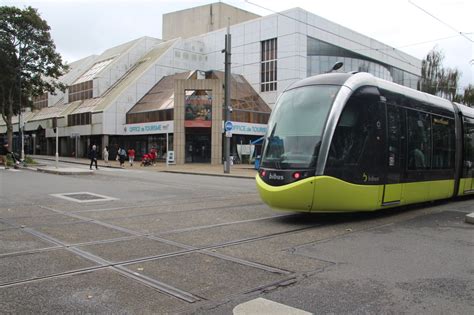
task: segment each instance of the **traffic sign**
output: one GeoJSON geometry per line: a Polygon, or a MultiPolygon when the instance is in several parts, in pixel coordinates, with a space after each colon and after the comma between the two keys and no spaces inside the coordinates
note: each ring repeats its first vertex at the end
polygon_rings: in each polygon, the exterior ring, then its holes
{"type": "Polygon", "coordinates": [[[226,121],[224,127],[226,132],[227,131],[232,131],[233,127],[233,123],[230,121],[226,121]]]}

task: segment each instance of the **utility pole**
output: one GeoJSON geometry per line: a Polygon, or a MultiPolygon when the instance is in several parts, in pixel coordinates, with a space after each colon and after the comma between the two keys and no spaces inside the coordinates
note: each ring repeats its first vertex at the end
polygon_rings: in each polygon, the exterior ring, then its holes
{"type": "Polygon", "coordinates": [[[19,51],[19,130],[21,138],[21,143],[20,160],[22,163],[25,159],[24,146],[24,121],[22,106],[21,99],[22,101],[22,88],[21,83],[22,67],[21,69],[22,63],[21,48],[21,44],[20,42],[19,51]]]}
{"type": "Polygon", "coordinates": [[[25,159],[24,142],[24,126],[25,124],[24,119],[25,119],[20,106],[19,122],[19,125],[21,137],[21,155],[20,160],[22,163],[25,159]]]}
{"type": "Polygon", "coordinates": [[[56,121],[55,126],[56,136],[56,145],[55,162],[55,167],[58,168],[59,160],[59,151],[58,153],[59,145],[59,129],[58,125],[57,116],[55,119],[56,121]]]}
{"type": "MultiPolygon", "coordinates": [[[[225,91],[225,121],[224,128],[231,119],[230,114],[230,106],[231,108],[230,99],[230,95],[231,91],[230,87],[231,65],[231,41],[230,28],[228,24],[227,29],[227,33],[225,36],[225,50],[224,48],[225,56],[225,77],[224,81],[225,91]]],[[[230,173],[230,141],[232,136],[231,131],[226,130],[225,135],[224,151],[225,155],[224,168],[224,173],[230,173]]]]}

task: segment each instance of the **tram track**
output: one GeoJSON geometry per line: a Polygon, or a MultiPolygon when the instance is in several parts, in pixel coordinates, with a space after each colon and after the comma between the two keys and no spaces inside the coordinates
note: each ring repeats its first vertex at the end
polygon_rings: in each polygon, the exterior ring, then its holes
{"type": "MultiPolygon", "coordinates": [[[[300,232],[302,229],[291,230],[253,238],[247,238],[231,242],[218,244],[217,246],[199,247],[195,247],[168,240],[149,234],[145,234],[109,224],[104,222],[95,221],[94,223],[98,224],[134,235],[130,237],[120,238],[87,243],[102,243],[134,238],[139,237],[146,237],[150,239],[176,246],[183,249],[176,252],[163,254],[116,262],[111,262],[81,249],[77,248],[80,244],[82,246],[86,243],[76,244],[67,244],[55,238],[30,228],[21,228],[26,232],[39,238],[48,241],[56,246],[43,249],[31,250],[1,255],[0,259],[12,255],[30,254],[61,249],[67,250],[73,253],[97,264],[96,266],[27,279],[0,284],[0,288],[24,284],[36,281],[58,278],[59,277],[78,274],[102,269],[109,268],[123,275],[166,294],[173,296],[189,303],[192,303],[203,300],[203,298],[184,291],[156,280],[140,274],[125,267],[128,265],[166,258],[175,257],[191,253],[200,253],[254,268],[284,275],[286,280],[293,272],[286,270],[277,268],[242,259],[237,258],[214,252],[211,250],[224,247],[228,244],[234,245],[240,243],[261,240],[284,234],[300,232]]],[[[69,214],[69,216],[78,216],[69,214]]],[[[233,224],[241,223],[240,221],[233,224]]]]}
{"type": "MultiPolygon", "coordinates": [[[[61,211],[69,213],[76,213],[99,212],[115,211],[131,209],[137,209],[156,208],[170,206],[180,206],[193,205],[197,203],[206,202],[206,203],[215,202],[226,201],[228,207],[229,201],[237,201],[236,206],[257,205],[263,205],[257,194],[251,193],[253,194],[243,194],[234,196],[230,198],[228,197],[216,196],[212,197],[198,198],[182,199],[178,202],[174,201],[170,202],[155,202],[151,204],[141,205],[136,206],[136,204],[124,206],[94,209],[64,210],[54,208],[54,205],[23,205],[23,207],[27,207],[36,206],[43,209],[54,211],[61,211]],[[241,204],[242,199],[244,199],[248,196],[255,197],[256,201],[248,204],[241,204]]],[[[43,217],[49,215],[39,215],[37,216],[21,216],[13,217],[16,219],[24,218],[43,217]]],[[[170,210],[170,212],[178,212],[195,211],[195,209],[190,209],[186,210],[170,210]]],[[[199,208],[196,210],[202,210],[209,209],[209,207],[205,208],[199,208]]],[[[226,207],[224,206],[218,206],[214,208],[226,207]]],[[[84,204],[81,206],[89,206],[84,204]]],[[[0,219],[2,218],[0,214],[0,219]]]]}
{"type": "MultiPolygon", "coordinates": [[[[129,206],[108,208],[96,209],[90,209],[71,211],[57,209],[51,206],[39,205],[39,208],[54,212],[57,214],[77,214],[94,212],[95,213],[133,209],[159,208],[159,207],[171,205],[175,206],[182,205],[194,204],[197,202],[187,202],[185,203],[158,204],[146,205],[142,205],[138,207],[129,206]]],[[[223,210],[229,208],[229,204],[224,206],[204,207],[192,209],[174,210],[169,210],[158,212],[137,214],[135,215],[129,215],[117,216],[109,219],[121,219],[125,218],[130,219],[134,218],[159,215],[163,214],[178,213],[196,212],[210,210],[223,210]]],[[[96,219],[88,217],[82,217],[81,222],[57,222],[49,224],[36,224],[28,225],[28,227],[51,226],[72,224],[77,223],[90,222],[96,220],[96,219]]],[[[45,218],[50,216],[54,216],[54,214],[45,214],[47,215],[29,216],[20,216],[4,218],[0,217],[0,221],[5,220],[9,221],[12,220],[33,219],[38,218],[45,218]]],[[[245,207],[262,205],[262,202],[251,202],[253,203],[237,204],[234,206],[245,207]]],[[[23,227],[24,224],[14,225],[13,227],[10,223],[8,227],[3,227],[0,231],[1,231],[23,227]]],[[[221,198],[214,200],[219,202],[221,198]]]]}
{"type": "MultiPolygon", "coordinates": [[[[221,248],[265,240],[278,237],[296,234],[330,224],[335,222],[317,223],[306,223],[302,226],[290,227],[283,231],[250,237],[237,238],[233,240],[205,246],[193,246],[167,239],[168,234],[185,233],[227,226],[234,226],[254,222],[265,222],[269,220],[284,220],[295,216],[295,214],[286,214],[274,215],[258,218],[232,221],[220,223],[189,227],[161,232],[145,232],[135,229],[131,229],[107,222],[102,219],[92,219],[83,215],[93,211],[112,211],[116,209],[134,209],[128,206],[122,207],[68,211],[46,206],[40,206],[41,208],[66,217],[78,219],[78,222],[71,222],[59,223],[64,225],[87,223],[95,224],[116,231],[124,232],[126,236],[87,242],[68,243],[37,230],[35,226],[22,226],[14,223],[7,219],[0,219],[4,223],[52,244],[53,245],[42,249],[35,249],[2,254],[0,259],[15,256],[61,250],[65,250],[94,263],[94,266],[12,281],[0,284],[0,288],[26,284],[37,281],[41,281],[85,273],[104,269],[108,269],[167,295],[172,296],[188,303],[202,302],[207,303],[204,297],[180,289],[171,285],[138,272],[132,266],[138,264],[161,259],[168,259],[190,254],[197,253],[256,269],[281,275],[282,279],[276,282],[262,284],[253,288],[248,288],[244,291],[231,294],[244,294],[248,292],[254,292],[277,286],[282,283],[296,282],[298,274],[293,271],[284,269],[250,260],[230,256],[216,251],[221,248]],[[177,251],[117,261],[107,260],[87,250],[84,246],[110,243],[130,240],[144,238],[177,247],[177,251]]],[[[196,209],[186,209],[148,214],[141,214],[125,218],[145,217],[151,215],[211,210],[228,209],[230,205],[224,206],[204,207],[196,209]]],[[[252,207],[262,204],[250,202],[239,206],[244,207],[252,207]]],[[[180,204],[184,206],[197,203],[190,200],[180,204]]],[[[154,207],[167,206],[154,204],[144,207],[154,207]]],[[[216,198],[217,202],[229,200],[225,198],[216,198]]],[[[242,196],[238,196],[232,200],[242,200],[242,196]]]]}
{"type": "MultiPolygon", "coordinates": [[[[31,227],[21,229],[28,233],[55,245],[47,248],[10,253],[0,255],[0,259],[8,256],[57,250],[64,249],[88,260],[94,262],[96,266],[62,272],[0,284],[0,288],[26,284],[37,281],[41,281],[80,274],[104,269],[108,269],[165,294],[179,299],[189,304],[200,302],[206,304],[211,303],[211,300],[207,300],[203,297],[170,285],[137,272],[131,266],[133,265],[166,258],[172,258],[194,253],[203,254],[242,265],[282,275],[282,279],[271,283],[267,283],[226,296],[224,300],[238,295],[267,290],[283,285],[296,283],[302,274],[297,272],[263,264],[253,261],[230,256],[216,252],[217,249],[270,239],[283,236],[288,236],[322,227],[342,223],[338,221],[328,221],[315,223],[278,232],[252,237],[241,238],[206,246],[193,246],[167,239],[166,236],[175,233],[183,233],[216,227],[229,226],[259,221],[263,223],[267,220],[291,218],[295,214],[287,214],[262,218],[236,221],[174,230],[161,233],[146,233],[126,228],[98,220],[89,220],[88,222],[129,234],[130,235],[111,239],[69,244],[38,231],[31,227]],[[177,251],[162,254],[117,261],[110,261],[96,255],[83,248],[88,245],[112,243],[124,240],[136,239],[142,237],[178,247],[177,251]]],[[[48,208],[52,212],[82,220],[86,218],[78,213],[66,212],[56,209],[48,208]]],[[[1,219],[6,224],[13,224],[7,220],[1,219]]],[[[371,225],[370,229],[375,228],[371,225]]]]}

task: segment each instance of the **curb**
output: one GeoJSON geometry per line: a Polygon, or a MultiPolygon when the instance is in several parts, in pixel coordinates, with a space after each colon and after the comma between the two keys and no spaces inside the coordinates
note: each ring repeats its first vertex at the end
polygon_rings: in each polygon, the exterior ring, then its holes
{"type": "MultiPolygon", "coordinates": [[[[87,163],[79,161],[63,160],[59,159],[59,162],[72,164],[83,165],[89,165],[89,163],[87,163]]],[[[115,166],[107,165],[102,165],[101,167],[106,168],[110,168],[121,169],[123,168],[115,166]]],[[[42,157],[37,159],[41,160],[54,161],[56,160],[53,158],[44,158],[42,157]]]]}
{"type": "MultiPolygon", "coordinates": [[[[156,172],[167,173],[183,174],[192,175],[211,176],[218,177],[225,177],[245,179],[254,179],[255,176],[240,175],[236,175],[230,174],[230,175],[214,173],[196,172],[187,171],[179,170],[170,170],[164,169],[166,170],[156,170],[156,172]]],[[[89,165],[89,163],[79,161],[61,160],[60,158],[59,162],[66,163],[82,165],[89,165]]],[[[105,168],[120,169],[124,168],[108,165],[110,166],[103,165],[99,167],[105,168]]],[[[39,160],[55,161],[55,159],[46,157],[47,158],[40,157],[39,160]]],[[[62,175],[72,175],[65,172],[61,172],[62,175]]],[[[59,174],[58,172],[54,174],[59,174]]],[[[51,173],[53,172],[48,172],[51,173]]]]}
{"type": "Polygon", "coordinates": [[[39,172],[46,173],[60,175],[92,175],[95,173],[92,171],[85,170],[75,171],[71,170],[51,169],[38,168],[35,170],[39,172]]]}

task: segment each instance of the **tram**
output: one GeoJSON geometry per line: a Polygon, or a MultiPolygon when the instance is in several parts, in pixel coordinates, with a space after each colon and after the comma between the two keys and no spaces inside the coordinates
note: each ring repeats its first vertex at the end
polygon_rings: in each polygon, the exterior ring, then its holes
{"type": "Polygon", "coordinates": [[[303,79],[290,86],[280,96],[271,115],[264,141],[260,168],[256,177],[257,188],[263,201],[275,209],[309,212],[344,212],[369,211],[459,196],[474,193],[473,169],[474,155],[474,110],[469,107],[377,78],[367,73],[329,73],[303,79]]]}

